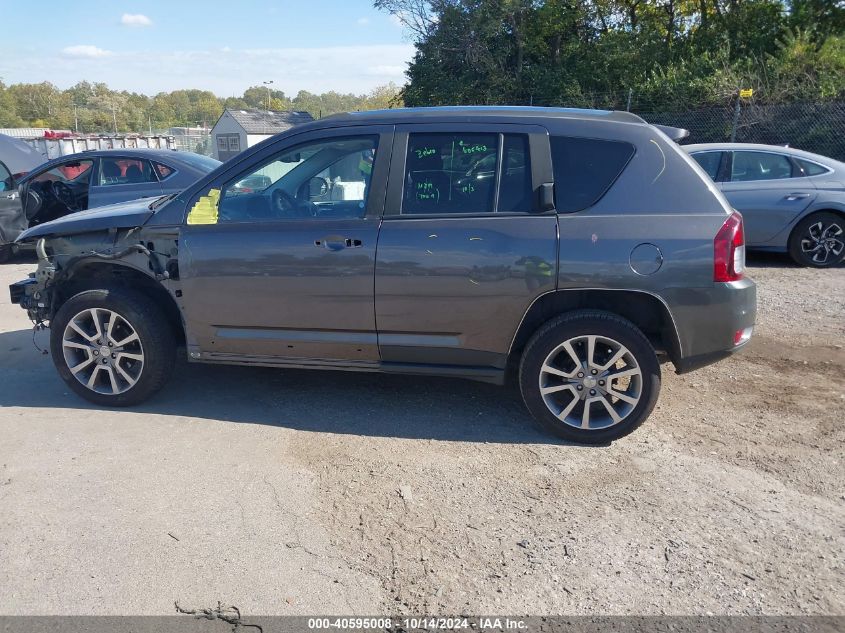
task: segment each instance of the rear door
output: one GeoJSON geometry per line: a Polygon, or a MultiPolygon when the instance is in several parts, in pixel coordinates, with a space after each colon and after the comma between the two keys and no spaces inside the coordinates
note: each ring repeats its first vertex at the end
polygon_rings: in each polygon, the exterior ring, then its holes
{"type": "Polygon", "coordinates": [[[149,160],[135,157],[110,155],[101,157],[90,191],[88,208],[94,208],[116,203],[147,197],[157,197],[162,195],[162,189],[155,170],[149,160]]]}
{"type": "Polygon", "coordinates": [[[741,212],[745,221],[746,240],[749,245],[762,244],[776,236],[810,205],[817,196],[817,189],[787,155],[775,152],[742,150],[729,153],[729,177],[720,185],[724,194],[733,207],[741,212]]]}
{"type": "Polygon", "coordinates": [[[379,351],[383,362],[502,367],[518,323],[536,296],[555,288],[557,260],[557,219],[554,211],[540,212],[537,192],[541,183],[552,182],[547,130],[536,125],[454,124],[425,124],[397,126],[386,206],[379,237],[376,266],[375,301],[379,351]]]}

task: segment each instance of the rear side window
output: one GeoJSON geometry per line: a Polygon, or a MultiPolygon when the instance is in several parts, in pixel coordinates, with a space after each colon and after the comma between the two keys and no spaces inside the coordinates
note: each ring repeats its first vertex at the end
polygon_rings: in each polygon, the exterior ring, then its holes
{"type": "Polygon", "coordinates": [[[691,155],[694,160],[701,166],[711,179],[715,181],[717,177],[722,157],[722,152],[700,152],[691,155]]]}
{"type": "Polygon", "coordinates": [[[795,159],[802,171],[804,176],[814,176],[824,174],[829,171],[826,167],[812,162],[800,159],[795,159]]]}
{"type": "Polygon", "coordinates": [[[733,154],[731,182],[738,182],[783,179],[792,178],[792,164],[786,156],[767,152],[745,151],[738,151],[733,154]]]}
{"type": "Polygon", "coordinates": [[[164,164],[157,162],[153,162],[153,165],[160,181],[166,180],[167,178],[171,176],[175,173],[174,169],[164,164]]]}
{"type": "Polygon", "coordinates": [[[116,157],[103,157],[101,161],[100,176],[98,184],[104,186],[148,183],[158,181],[148,160],[140,159],[135,159],[116,157]]]}
{"type": "Polygon", "coordinates": [[[440,214],[514,212],[530,212],[533,205],[528,138],[523,134],[470,133],[464,134],[437,133],[433,134],[410,134],[405,166],[402,214],[440,214]]]}
{"type": "Polygon", "coordinates": [[[584,209],[596,203],[605,193],[621,173],[635,152],[634,146],[625,142],[597,139],[553,136],[550,140],[555,182],[555,202],[558,212],[572,212],[584,209]]]}

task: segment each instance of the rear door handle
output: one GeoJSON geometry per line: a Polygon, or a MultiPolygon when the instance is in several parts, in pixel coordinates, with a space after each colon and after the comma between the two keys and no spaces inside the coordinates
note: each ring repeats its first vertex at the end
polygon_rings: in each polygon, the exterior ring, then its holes
{"type": "Polygon", "coordinates": [[[811,194],[807,193],[790,193],[785,196],[785,200],[790,201],[795,201],[804,199],[809,198],[811,194]]]}

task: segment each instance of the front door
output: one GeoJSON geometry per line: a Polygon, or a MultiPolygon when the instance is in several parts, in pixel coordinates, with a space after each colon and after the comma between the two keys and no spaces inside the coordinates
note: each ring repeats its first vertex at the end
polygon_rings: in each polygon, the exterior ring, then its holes
{"type": "Polygon", "coordinates": [[[236,162],[211,188],[191,202],[181,237],[179,263],[190,351],[212,358],[279,358],[316,361],[373,362],[378,360],[373,299],[373,282],[376,246],[392,139],[392,126],[367,126],[353,129],[305,133],[281,140],[243,162],[236,162]]]}
{"type": "Polygon", "coordinates": [[[719,184],[732,207],[742,212],[747,243],[751,246],[769,241],[789,225],[817,197],[817,190],[809,179],[801,174],[786,155],[773,152],[743,151],[733,151],[728,181],[719,184]]]}
{"type": "Polygon", "coordinates": [[[383,362],[502,367],[518,323],[536,297],[555,288],[557,261],[557,218],[553,211],[541,212],[536,193],[541,183],[552,183],[547,130],[536,126],[460,124],[422,124],[397,127],[387,204],[379,238],[375,290],[380,352],[383,362]]]}
{"type": "Polygon", "coordinates": [[[0,250],[6,244],[14,241],[21,232],[27,228],[25,218],[22,212],[20,197],[12,175],[4,163],[0,160],[0,250]]]}

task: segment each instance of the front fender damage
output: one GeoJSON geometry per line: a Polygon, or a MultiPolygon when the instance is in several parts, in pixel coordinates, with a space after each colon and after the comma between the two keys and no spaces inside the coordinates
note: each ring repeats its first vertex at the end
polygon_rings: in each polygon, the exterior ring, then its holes
{"type": "Polygon", "coordinates": [[[107,234],[102,233],[39,239],[36,245],[38,264],[36,271],[30,274],[30,279],[13,287],[13,300],[26,310],[30,319],[38,326],[50,321],[60,305],[59,299],[68,295],[73,288],[85,287],[86,283],[85,274],[79,272],[90,270],[89,264],[101,264],[114,263],[141,273],[158,282],[165,282],[178,276],[176,241],[172,240],[174,247],[167,252],[156,251],[154,242],[148,239],[139,239],[138,228],[123,232],[111,231],[107,234]]]}

